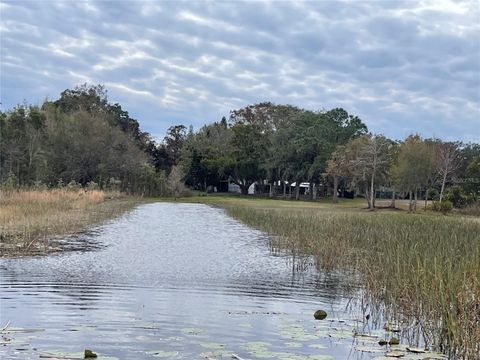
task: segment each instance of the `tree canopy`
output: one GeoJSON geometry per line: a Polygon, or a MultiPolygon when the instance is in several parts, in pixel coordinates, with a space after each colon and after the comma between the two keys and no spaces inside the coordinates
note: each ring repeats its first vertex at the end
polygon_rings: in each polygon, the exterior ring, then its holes
{"type": "Polygon", "coordinates": [[[169,127],[163,141],[155,142],[148,133],[141,131],[139,122],[118,104],[109,102],[107,91],[102,85],[90,86],[85,84],[63,91],[56,101],[46,101],[40,106],[22,104],[0,115],[0,184],[15,186],[53,186],[73,182],[84,186],[95,184],[100,187],[118,186],[122,191],[151,195],[167,193],[167,188],[175,183],[175,196],[179,195],[180,181],[195,190],[205,191],[210,190],[227,191],[229,183],[237,184],[244,195],[253,183],[268,196],[284,196],[293,185],[296,199],[300,198],[300,183],[310,184],[301,196],[313,198],[320,192],[322,196],[332,195],[334,199],[347,193],[365,197],[369,208],[374,209],[377,194],[389,189],[393,199],[398,196],[415,199],[422,194],[426,200],[438,195],[439,200],[450,199],[458,205],[478,201],[480,196],[480,145],[472,143],[444,142],[438,139],[424,139],[417,135],[412,135],[401,141],[393,141],[380,134],[371,134],[361,119],[341,108],[314,111],[287,104],[259,103],[231,110],[229,116],[203,126],[196,131],[183,124],[175,124],[169,127]]]}

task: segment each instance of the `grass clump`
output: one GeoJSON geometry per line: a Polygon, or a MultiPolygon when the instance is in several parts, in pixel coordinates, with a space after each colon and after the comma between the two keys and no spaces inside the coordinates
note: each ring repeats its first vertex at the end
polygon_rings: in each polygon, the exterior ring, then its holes
{"type": "Polygon", "coordinates": [[[136,198],[124,196],[118,192],[106,192],[98,190],[91,190],[62,188],[49,190],[22,190],[0,191],[0,256],[7,256],[34,253],[41,249],[48,251],[49,239],[53,236],[73,233],[85,230],[89,227],[120,214],[129,209],[140,201],[136,198]]]}

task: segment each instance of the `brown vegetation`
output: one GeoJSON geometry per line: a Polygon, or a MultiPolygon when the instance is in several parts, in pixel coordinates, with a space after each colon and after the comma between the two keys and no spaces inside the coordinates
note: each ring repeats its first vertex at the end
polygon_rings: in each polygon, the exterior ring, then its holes
{"type": "Polygon", "coordinates": [[[50,243],[52,236],[69,234],[79,232],[132,208],[140,199],[124,196],[117,192],[107,192],[96,190],[79,190],[55,189],[53,190],[36,190],[0,191],[0,256],[28,254],[41,251],[50,251],[58,249],[54,244],[50,243]]]}

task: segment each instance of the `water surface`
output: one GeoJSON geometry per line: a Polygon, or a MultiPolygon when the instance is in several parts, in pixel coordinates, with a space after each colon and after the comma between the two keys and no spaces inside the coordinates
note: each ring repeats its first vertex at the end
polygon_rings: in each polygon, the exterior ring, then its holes
{"type": "Polygon", "coordinates": [[[342,276],[319,274],[312,270],[299,273],[292,271],[292,261],[288,257],[272,254],[266,235],[229,218],[222,209],[196,204],[153,203],[140,206],[133,211],[73,240],[77,244],[75,250],[48,256],[0,260],[1,327],[9,320],[12,328],[24,329],[1,336],[0,354],[1,359],[37,359],[41,353],[77,354],[89,347],[104,356],[121,359],[152,359],[160,357],[175,359],[230,358],[232,353],[244,358],[342,359],[363,357],[352,353],[352,338],[348,335],[351,315],[344,312],[351,293],[349,280],[342,276]],[[317,308],[329,311],[329,319],[322,321],[314,320],[312,314],[317,308]]]}

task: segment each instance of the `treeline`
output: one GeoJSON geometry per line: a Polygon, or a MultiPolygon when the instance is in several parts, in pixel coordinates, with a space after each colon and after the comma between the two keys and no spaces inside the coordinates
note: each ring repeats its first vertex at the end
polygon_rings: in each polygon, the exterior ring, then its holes
{"type": "Polygon", "coordinates": [[[480,145],[471,143],[465,144],[458,142],[444,142],[438,139],[424,139],[418,135],[412,135],[401,141],[394,141],[381,135],[366,134],[354,139],[336,149],[327,163],[326,174],[333,180],[333,198],[338,196],[338,184],[355,190],[365,196],[369,208],[374,209],[378,191],[383,189],[384,198],[388,192],[392,198],[391,207],[395,207],[395,199],[398,197],[410,199],[409,211],[417,211],[417,201],[422,198],[426,209],[428,200],[434,200],[433,209],[443,211],[449,211],[453,207],[465,207],[470,204],[478,203],[480,199],[480,145]]]}
{"type": "Polygon", "coordinates": [[[5,186],[15,187],[77,185],[103,188],[113,188],[130,193],[157,194],[165,192],[167,173],[157,170],[155,163],[161,151],[149,134],[140,130],[138,121],[132,118],[117,104],[109,104],[104,86],[89,86],[83,85],[72,90],[64,90],[57,101],[45,101],[41,106],[21,105],[5,113],[0,113],[0,182],[5,186]]]}
{"type": "Polygon", "coordinates": [[[210,188],[225,189],[222,185],[228,180],[238,185],[243,194],[247,194],[249,188],[253,183],[260,192],[268,193],[270,197],[309,198],[332,196],[335,202],[339,196],[349,197],[364,196],[369,209],[376,208],[375,199],[380,196],[392,198],[391,206],[395,208],[395,198],[410,199],[410,210],[416,211],[418,199],[435,200],[439,210],[449,210],[450,206],[464,207],[480,200],[480,145],[471,143],[445,142],[438,139],[424,139],[414,134],[401,141],[394,141],[383,136],[369,133],[365,124],[357,117],[339,108],[327,111],[309,111],[292,106],[262,103],[231,111],[229,121],[224,118],[221,122],[205,125],[196,133],[184,134],[180,163],[186,171],[186,182],[190,187],[204,191],[210,188]]]}
{"type": "Polygon", "coordinates": [[[227,191],[230,183],[236,184],[244,195],[254,183],[257,190],[272,197],[315,198],[319,196],[364,196],[370,208],[374,208],[377,195],[391,196],[392,202],[399,197],[411,199],[411,209],[416,210],[416,199],[433,199],[443,203],[447,200],[460,207],[480,200],[480,146],[476,144],[463,144],[459,142],[443,142],[437,139],[423,139],[415,134],[402,141],[393,141],[382,136],[370,134],[366,126],[358,117],[338,108],[327,111],[310,111],[293,106],[262,103],[231,111],[229,117],[205,126],[195,132],[183,125],[171,126],[161,143],[155,143],[149,134],[141,131],[138,122],[117,104],[109,104],[104,87],[83,85],[72,90],[64,90],[57,101],[47,101],[41,106],[22,105],[0,115],[0,182],[5,186],[56,186],[70,183],[103,188],[117,188],[125,192],[149,195],[180,195],[186,192],[185,184],[191,189],[203,191],[227,191]],[[302,182],[309,184],[301,189],[302,182]]]}

